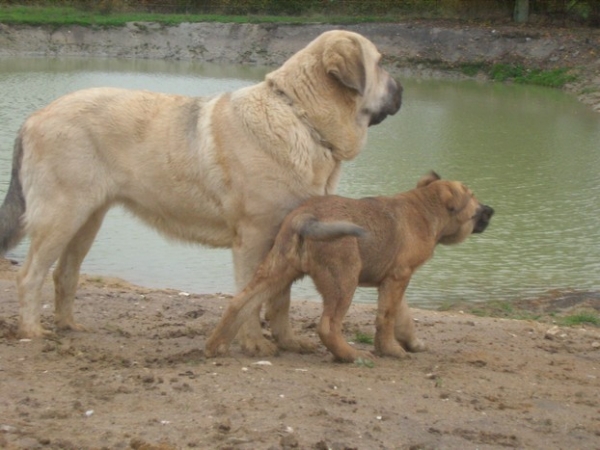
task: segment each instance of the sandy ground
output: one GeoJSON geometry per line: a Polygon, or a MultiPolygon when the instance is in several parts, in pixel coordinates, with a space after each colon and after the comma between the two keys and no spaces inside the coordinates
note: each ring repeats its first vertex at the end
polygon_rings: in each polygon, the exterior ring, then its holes
{"type": "MultiPolygon", "coordinates": [[[[224,308],[228,298],[217,295],[188,295],[172,290],[156,290],[133,286],[119,280],[84,277],[76,302],[77,319],[89,328],[88,332],[64,332],[51,339],[24,341],[15,338],[17,303],[14,282],[15,267],[2,266],[0,277],[0,449],[183,449],[187,448],[252,449],[298,448],[303,449],[600,449],[600,329],[580,327],[564,328],[545,322],[476,317],[462,312],[414,311],[420,336],[429,344],[430,351],[413,355],[409,360],[378,358],[371,364],[335,364],[321,344],[315,354],[303,355],[285,353],[269,359],[247,358],[233,345],[231,357],[205,359],[201,348],[224,308]]],[[[355,342],[357,334],[374,335],[374,305],[353,305],[346,320],[347,340],[355,342]]],[[[314,328],[320,313],[320,302],[293,302],[293,328],[318,343],[314,328]]],[[[45,284],[44,323],[52,325],[52,284],[45,284]]],[[[371,345],[354,343],[368,350],[371,345]]]]}

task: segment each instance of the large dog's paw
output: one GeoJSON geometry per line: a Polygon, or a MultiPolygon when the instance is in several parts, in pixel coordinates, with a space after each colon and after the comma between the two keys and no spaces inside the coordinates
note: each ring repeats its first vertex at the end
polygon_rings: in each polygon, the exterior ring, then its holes
{"type": "Polygon", "coordinates": [[[20,339],[24,339],[47,338],[55,336],[54,332],[45,328],[40,325],[32,326],[25,326],[21,325],[18,330],[17,335],[20,339]]]}
{"type": "Polygon", "coordinates": [[[240,342],[243,353],[248,356],[255,357],[266,357],[273,356],[278,354],[278,346],[266,338],[262,337],[261,338],[251,339],[248,338],[244,339],[240,342]]]}
{"type": "Polygon", "coordinates": [[[204,353],[204,357],[210,358],[227,355],[229,351],[229,346],[225,342],[221,342],[217,340],[210,340],[205,344],[204,353]]]}
{"type": "Polygon", "coordinates": [[[56,328],[59,330],[73,331],[84,332],[89,330],[86,327],[76,322],[72,319],[56,319],[56,328]]]}

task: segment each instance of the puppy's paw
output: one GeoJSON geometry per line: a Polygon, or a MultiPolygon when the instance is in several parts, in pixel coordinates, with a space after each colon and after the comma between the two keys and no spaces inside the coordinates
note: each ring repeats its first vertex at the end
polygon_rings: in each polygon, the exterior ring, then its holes
{"type": "Polygon", "coordinates": [[[395,342],[383,343],[376,345],[376,354],[380,356],[384,356],[402,359],[410,358],[410,356],[400,344],[394,341],[395,342]]]}
{"type": "Polygon", "coordinates": [[[415,338],[409,343],[405,345],[405,349],[410,352],[416,353],[417,352],[423,352],[428,350],[428,346],[421,339],[415,338]]]}
{"type": "Polygon", "coordinates": [[[294,337],[294,338],[278,341],[277,344],[278,348],[282,350],[303,354],[314,353],[318,345],[307,339],[294,337]]]}
{"type": "Polygon", "coordinates": [[[351,363],[355,363],[359,364],[362,362],[371,362],[375,361],[376,357],[370,351],[365,351],[357,350],[351,347],[347,348],[349,349],[339,350],[334,355],[334,359],[336,362],[351,363]]]}

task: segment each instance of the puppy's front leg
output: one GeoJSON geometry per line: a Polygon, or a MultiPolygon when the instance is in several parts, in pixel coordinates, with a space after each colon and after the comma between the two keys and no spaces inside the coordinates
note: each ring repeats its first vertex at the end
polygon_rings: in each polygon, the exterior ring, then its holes
{"type": "Polygon", "coordinates": [[[376,321],[375,350],[378,355],[400,358],[405,358],[409,356],[403,347],[396,338],[395,333],[395,329],[398,312],[403,310],[404,294],[411,276],[397,278],[388,278],[383,281],[379,287],[378,309],[377,314],[376,321]]]}
{"type": "Polygon", "coordinates": [[[417,338],[416,335],[415,325],[406,300],[402,298],[396,312],[396,317],[394,330],[396,339],[402,346],[406,350],[412,352],[419,352],[427,350],[427,346],[422,340],[417,338]]]}

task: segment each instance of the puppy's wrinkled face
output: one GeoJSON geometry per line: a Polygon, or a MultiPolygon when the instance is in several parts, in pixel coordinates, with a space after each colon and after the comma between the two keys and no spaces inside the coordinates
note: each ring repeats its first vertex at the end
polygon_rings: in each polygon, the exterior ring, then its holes
{"type": "Polygon", "coordinates": [[[442,202],[446,206],[448,214],[448,222],[443,229],[438,242],[446,245],[460,243],[473,233],[481,233],[486,229],[494,212],[493,208],[483,204],[478,201],[471,190],[460,182],[452,181],[439,180],[434,183],[442,202]]]}

